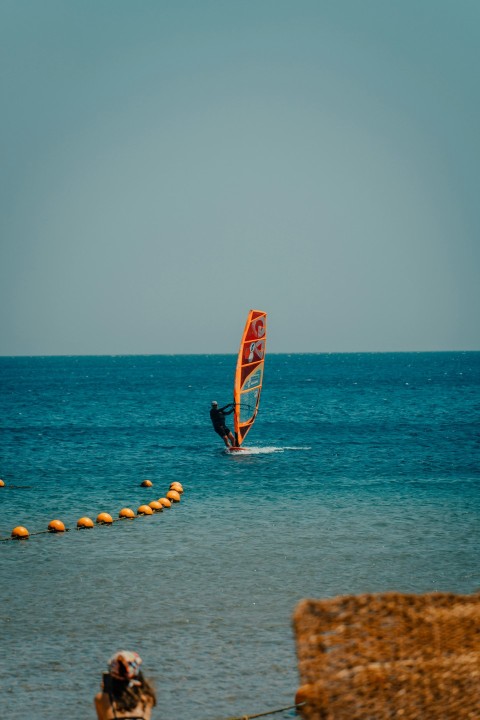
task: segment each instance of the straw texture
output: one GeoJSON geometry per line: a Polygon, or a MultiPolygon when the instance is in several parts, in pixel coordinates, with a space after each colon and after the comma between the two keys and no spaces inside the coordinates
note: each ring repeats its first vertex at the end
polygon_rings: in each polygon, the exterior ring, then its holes
{"type": "Polygon", "coordinates": [[[295,702],[307,701],[300,714],[307,720],[465,720],[480,720],[480,594],[463,596],[450,593],[434,593],[422,595],[385,593],[340,597],[328,600],[303,600],[297,606],[293,619],[301,684],[295,702]]]}

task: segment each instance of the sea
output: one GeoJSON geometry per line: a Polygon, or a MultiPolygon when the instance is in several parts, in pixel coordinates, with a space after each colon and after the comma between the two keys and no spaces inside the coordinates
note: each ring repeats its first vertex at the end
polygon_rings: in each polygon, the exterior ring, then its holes
{"type": "Polygon", "coordinates": [[[210,402],[231,403],[235,359],[233,355],[30,357],[0,357],[0,476],[6,485],[0,489],[0,676],[2,717],[95,719],[93,700],[110,656],[119,649],[135,650],[142,656],[144,673],[154,682],[158,700],[154,720],[223,720],[280,710],[271,716],[280,720],[295,718],[294,699],[299,683],[292,615],[300,599],[386,591],[471,593],[480,589],[480,352],[441,353],[269,354],[258,418],[245,442],[248,451],[229,455],[210,425],[210,402]],[[106,512],[116,519],[122,507],[136,508],[166,494],[172,481],[182,483],[181,500],[159,514],[97,525],[97,514],[106,512]],[[53,518],[63,521],[69,532],[54,534],[45,531],[53,518]],[[26,526],[31,536],[24,541],[9,538],[15,526],[26,526]],[[77,520],[85,515],[95,521],[92,529],[76,530],[77,520]]]}

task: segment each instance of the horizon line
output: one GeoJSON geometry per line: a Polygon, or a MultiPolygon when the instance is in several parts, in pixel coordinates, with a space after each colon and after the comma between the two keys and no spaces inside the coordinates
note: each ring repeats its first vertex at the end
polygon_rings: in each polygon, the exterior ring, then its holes
{"type": "MultiPolygon", "coordinates": [[[[71,353],[51,354],[17,354],[9,355],[0,353],[0,359],[33,358],[82,358],[107,357],[111,358],[122,357],[174,357],[179,356],[192,357],[237,356],[239,352],[200,352],[154,353],[143,353],[85,353],[75,354],[71,353]]],[[[479,353],[480,349],[440,349],[438,350],[356,350],[340,351],[336,350],[326,351],[280,351],[268,352],[268,356],[277,355],[347,355],[370,354],[429,354],[452,353],[479,353]]]]}

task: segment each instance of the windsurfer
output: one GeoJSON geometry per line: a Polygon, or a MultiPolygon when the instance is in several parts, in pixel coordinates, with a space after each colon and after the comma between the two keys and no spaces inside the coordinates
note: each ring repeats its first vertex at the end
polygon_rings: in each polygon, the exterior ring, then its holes
{"type": "Polygon", "coordinates": [[[234,436],[231,431],[226,425],[225,416],[234,412],[235,407],[235,403],[230,403],[219,409],[217,401],[212,401],[211,405],[210,416],[215,432],[223,438],[226,447],[234,447],[237,445],[234,436]]]}

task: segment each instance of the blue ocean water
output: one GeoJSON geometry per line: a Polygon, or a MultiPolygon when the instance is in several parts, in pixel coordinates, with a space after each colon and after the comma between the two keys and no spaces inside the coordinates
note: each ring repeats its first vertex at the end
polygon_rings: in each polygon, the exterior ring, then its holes
{"type": "MultiPolygon", "coordinates": [[[[268,355],[260,413],[246,443],[251,452],[228,455],[209,424],[210,400],[231,401],[235,356],[0,358],[0,475],[6,483],[0,490],[0,538],[8,538],[13,527],[24,524],[32,534],[46,529],[49,521],[59,517],[72,531],[62,535],[38,534],[28,540],[0,542],[0,669],[3,714],[49,720],[53,712],[74,719],[94,718],[93,700],[108,656],[122,648],[138,650],[157,689],[158,705],[153,718],[173,720],[208,720],[263,712],[292,704],[299,680],[290,618],[299,599],[388,590],[472,592],[480,587],[478,564],[480,541],[480,353],[268,355]],[[78,532],[75,528],[78,517],[136,507],[165,494],[172,480],[180,480],[185,490],[180,503],[160,514],[78,532]],[[154,482],[152,489],[139,486],[146,477],[154,482]]],[[[272,717],[290,719],[295,713],[287,710],[272,717]]]]}

